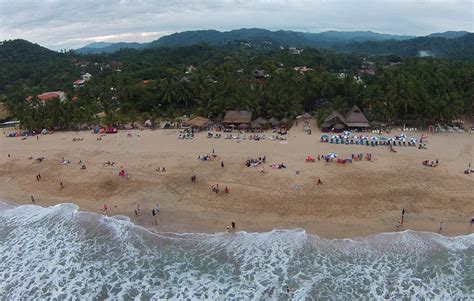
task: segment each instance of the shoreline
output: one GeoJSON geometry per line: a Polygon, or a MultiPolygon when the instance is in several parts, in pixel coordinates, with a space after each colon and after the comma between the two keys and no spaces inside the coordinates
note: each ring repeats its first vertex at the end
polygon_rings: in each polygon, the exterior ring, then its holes
{"type": "MultiPolygon", "coordinates": [[[[77,204],[81,211],[100,213],[100,207],[107,203],[109,215],[126,215],[133,223],[156,231],[206,233],[224,232],[231,221],[236,221],[238,231],[265,232],[275,229],[301,229],[324,238],[351,238],[395,231],[402,208],[407,211],[403,229],[436,233],[441,219],[444,225],[443,236],[473,233],[468,221],[474,216],[473,175],[462,175],[462,169],[474,153],[474,138],[468,134],[429,135],[428,150],[419,150],[414,147],[399,147],[397,153],[391,153],[384,147],[373,147],[329,144],[319,142],[320,132],[313,130],[313,135],[306,135],[301,128],[292,128],[285,143],[266,140],[261,141],[212,139],[206,138],[207,132],[199,132],[194,140],[178,140],[178,130],[127,131],[105,136],[99,142],[91,132],[63,132],[22,140],[18,138],[0,138],[0,198],[20,204],[31,204],[30,196],[34,194],[36,205],[47,206],[70,202],[77,204]],[[306,155],[324,154],[335,151],[343,157],[352,153],[369,152],[375,157],[371,162],[365,161],[343,164],[318,162],[310,163],[305,162],[306,155]],[[266,174],[260,174],[260,168],[244,167],[245,160],[267,155],[266,174]],[[120,167],[104,167],[102,163],[111,160],[122,166],[132,175],[128,180],[117,176],[120,167]],[[210,153],[215,147],[219,160],[204,162],[196,158],[200,155],[210,153]],[[421,160],[438,158],[441,164],[434,169],[421,166],[421,160]],[[230,187],[230,193],[213,193],[209,188],[217,183],[230,187]],[[150,212],[158,204],[161,209],[155,225],[150,212]],[[27,159],[28,155],[47,158],[41,164],[27,159]],[[272,169],[269,164],[286,164],[286,169],[272,169]],[[142,208],[139,217],[133,214],[137,204],[142,208]],[[87,164],[87,170],[80,170],[79,159],[87,164]],[[66,165],[58,164],[62,157],[72,161],[66,165]],[[155,172],[161,166],[166,166],[167,172],[155,172]],[[197,176],[197,183],[191,183],[190,178],[193,174],[197,176]],[[72,142],[72,137],[82,137],[84,141],[72,142]],[[39,172],[43,176],[40,182],[34,178],[39,172]],[[324,185],[315,185],[318,178],[323,179],[324,185]],[[58,186],[59,182],[64,182],[64,190],[58,186]],[[220,168],[221,161],[225,162],[225,168],[220,168]]],[[[408,134],[419,136],[421,132],[408,134]]]]}
{"type": "MultiPolygon", "coordinates": [[[[401,227],[397,229],[384,224],[352,225],[344,225],[321,221],[301,223],[301,227],[296,226],[262,227],[255,226],[240,228],[238,224],[235,231],[242,231],[246,233],[266,233],[274,231],[287,231],[302,230],[309,235],[314,235],[322,239],[332,240],[337,239],[362,239],[376,235],[383,234],[394,234],[409,231],[420,232],[432,234],[438,234],[442,236],[451,238],[473,234],[474,232],[474,227],[470,226],[468,222],[452,221],[446,221],[442,233],[432,230],[436,228],[436,224],[427,220],[421,221],[409,222],[411,227],[401,227]],[[359,230],[354,230],[355,225],[359,227],[359,230]]],[[[145,216],[143,213],[136,217],[122,213],[112,214],[105,214],[98,212],[81,210],[80,206],[73,202],[56,203],[56,202],[46,205],[28,202],[14,202],[2,199],[1,201],[9,205],[14,207],[26,205],[34,205],[46,208],[63,204],[72,204],[78,207],[78,212],[92,213],[113,219],[124,215],[133,226],[142,227],[148,231],[157,234],[169,233],[170,234],[209,234],[211,235],[234,232],[224,228],[220,229],[208,226],[216,224],[201,216],[200,222],[185,224],[179,222],[184,220],[188,220],[195,212],[191,213],[161,212],[158,215],[159,224],[155,225],[151,216],[145,216]],[[161,217],[166,214],[170,216],[165,218],[161,217]],[[173,224],[171,220],[175,221],[173,224]]]]}

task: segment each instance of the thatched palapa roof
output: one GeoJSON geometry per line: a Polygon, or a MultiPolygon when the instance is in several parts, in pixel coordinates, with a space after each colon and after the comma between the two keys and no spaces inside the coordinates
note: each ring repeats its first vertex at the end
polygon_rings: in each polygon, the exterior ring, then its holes
{"type": "Polygon", "coordinates": [[[280,124],[280,120],[279,122],[276,118],[271,117],[273,118],[271,118],[267,121],[273,126],[279,125],[280,124]]]}
{"type": "Polygon", "coordinates": [[[345,121],[346,120],[347,127],[369,127],[369,123],[367,119],[362,112],[359,107],[355,106],[353,106],[346,115],[345,121]]]}
{"type": "Polygon", "coordinates": [[[209,119],[204,117],[198,116],[188,121],[187,123],[193,127],[204,127],[208,126],[212,124],[212,121],[209,119]]]}
{"type": "Polygon", "coordinates": [[[237,124],[246,123],[250,123],[251,119],[252,113],[248,111],[238,111],[230,110],[226,112],[223,123],[233,123],[237,124]]]}
{"type": "Polygon", "coordinates": [[[268,121],[264,118],[260,117],[255,120],[253,121],[256,122],[257,122],[261,124],[262,125],[264,125],[268,123],[268,121]]]}
{"type": "Polygon", "coordinates": [[[9,117],[10,114],[9,113],[5,104],[0,102],[0,119],[4,119],[8,117],[9,117]]]}
{"type": "Polygon", "coordinates": [[[321,128],[328,128],[332,126],[331,124],[327,122],[323,122],[321,125],[321,128]]]}
{"type": "Polygon", "coordinates": [[[250,127],[253,129],[258,129],[262,128],[262,124],[256,121],[254,121],[252,122],[250,127]]]}
{"type": "Polygon", "coordinates": [[[336,111],[332,111],[326,118],[324,121],[324,123],[329,123],[327,124],[334,125],[338,123],[343,124],[347,123],[346,122],[345,119],[340,113],[336,111]]]}

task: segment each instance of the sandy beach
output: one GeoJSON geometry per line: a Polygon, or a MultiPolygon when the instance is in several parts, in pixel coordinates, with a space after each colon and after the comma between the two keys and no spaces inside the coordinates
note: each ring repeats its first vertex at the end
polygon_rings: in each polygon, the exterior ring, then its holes
{"type": "MultiPolygon", "coordinates": [[[[66,132],[25,139],[0,137],[0,199],[23,204],[31,203],[32,194],[37,205],[47,206],[68,202],[76,203],[82,210],[100,213],[102,205],[107,203],[108,215],[127,215],[134,222],[159,231],[182,232],[222,232],[234,220],[239,231],[266,231],[276,228],[304,228],[307,232],[330,238],[355,237],[396,230],[402,208],[406,211],[404,223],[400,230],[410,229],[426,231],[437,231],[441,220],[444,224],[443,235],[455,235],[473,232],[468,222],[474,214],[474,174],[466,175],[462,173],[474,156],[474,134],[428,134],[428,149],[420,150],[415,147],[396,147],[397,153],[390,152],[387,147],[372,147],[353,145],[337,145],[319,142],[321,133],[313,129],[312,135],[305,134],[300,126],[291,129],[285,143],[267,140],[255,141],[206,138],[207,132],[199,132],[194,139],[184,140],[178,139],[179,130],[147,130],[121,131],[97,141],[97,135],[87,132],[66,132]],[[305,162],[306,156],[334,152],[342,156],[371,153],[373,157],[372,161],[356,161],[351,164],[327,163],[323,160],[312,163],[305,162]],[[261,167],[245,167],[246,159],[261,157],[266,156],[265,173],[260,173],[261,167]],[[213,148],[218,158],[210,161],[200,161],[197,156],[212,153],[213,148]],[[435,168],[423,166],[422,160],[437,160],[441,163],[435,168]],[[120,165],[132,176],[129,180],[119,177],[120,165]],[[158,202],[162,211],[154,218],[151,213],[158,202]],[[270,164],[286,164],[287,169],[271,169],[270,164]],[[221,191],[217,194],[212,192],[211,185],[219,184],[221,191]],[[80,159],[88,166],[84,171],[79,167],[80,159]],[[103,166],[108,161],[117,162],[115,166],[103,166]],[[38,163],[35,158],[45,156],[43,163],[38,163]],[[70,160],[71,164],[59,164],[62,159],[70,160]],[[138,203],[141,210],[137,216],[134,212],[138,203]],[[191,183],[191,175],[196,175],[197,183],[191,183]],[[222,192],[225,185],[231,189],[229,193],[222,192]],[[160,167],[165,167],[167,172],[156,172],[160,167]],[[73,142],[74,137],[83,138],[83,141],[73,142]],[[36,174],[41,174],[41,181],[36,180],[36,174]],[[324,182],[317,186],[318,178],[324,182]]],[[[419,139],[421,132],[406,133],[419,139]]]]}

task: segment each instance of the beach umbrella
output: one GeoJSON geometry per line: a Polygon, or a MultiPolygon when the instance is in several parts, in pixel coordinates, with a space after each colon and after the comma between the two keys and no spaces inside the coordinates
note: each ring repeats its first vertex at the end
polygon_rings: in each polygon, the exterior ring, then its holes
{"type": "Polygon", "coordinates": [[[320,137],[325,139],[329,137],[328,135],[324,134],[320,137]]]}
{"type": "Polygon", "coordinates": [[[386,141],[387,139],[387,138],[382,136],[383,137],[378,138],[382,141],[386,141]]]}
{"type": "Polygon", "coordinates": [[[342,124],[336,124],[334,127],[334,129],[339,130],[341,130],[345,128],[342,124]]]}
{"type": "Polygon", "coordinates": [[[371,140],[375,140],[374,141],[378,139],[377,137],[373,136],[372,135],[371,140]]]}

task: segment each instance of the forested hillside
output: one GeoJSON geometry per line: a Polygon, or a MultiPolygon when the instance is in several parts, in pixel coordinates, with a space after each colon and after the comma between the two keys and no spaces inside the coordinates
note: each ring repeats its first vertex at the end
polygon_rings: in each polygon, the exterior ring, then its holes
{"type": "Polygon", "coordinates": [[[392,40],[375,42],[353,43],[344,46],[338,49],[347,52],[375,55],[384,55],[393,54],[406,57],[428,56],[453,59],[456,60],[465,60],[474,61],[474,33],[469,33],[459,37],[450,39],[441,37],[422,37],[401,41],[392,40]]]}
{"type": "Polygon", "coordinates": [[[253,48],[238,44],[231,44],[219,46],[199,45],[175,48],[162,48],[139,50],[126,49],[111,54],[79,55],[72,52],[56,53],[26,41],[6,41],[0,47],[0,67],[2,71],[0,93],[14,118],[19,118],[27,128],[74,128],[83,123],[94,123],[99,121],[97,113],[104,112],[106,117],[99,120],[108,124],[119,124],[147,119],[166,118],[195,114],[219,118],[227,109],[250,110],[257,117],[292,118],[305,111],[315,112],[320,120],[331,109],[343,110],[356,104],[363,109],[371,121],[380,121],[384,122],[409,120],[420,123],[450,120],[471,111],[474,98],[474,64],[467,62],[428,58],[404,58],[392,55],[371,57],[352,54],[342,54],[310,48],[298,53],[275,46],[263,48],[253,48]],[[57,90],[67,92],[66,102],[49,101],[43,106],[35,98],[39,93],[57,90]],[[77,87],[73,87],[73,82],[86,73],[92,74],[92,79],[77,87]],[[298,70],[293,68],[307,66],[298,70]]]}

